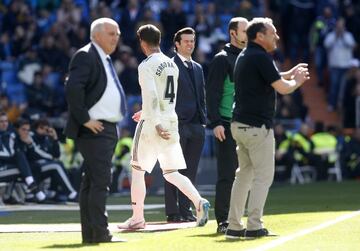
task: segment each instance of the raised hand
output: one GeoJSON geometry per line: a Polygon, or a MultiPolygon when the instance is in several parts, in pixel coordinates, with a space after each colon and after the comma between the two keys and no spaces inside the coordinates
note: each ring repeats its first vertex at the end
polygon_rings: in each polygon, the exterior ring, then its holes
{"type": "Polygon", "coordinates": [[[297,84],[301,84],[305,82],[306,80],[310,79],[309,72],[307,67],[297,67],[294,73],[294,75],[293,77],[297,84]]]}

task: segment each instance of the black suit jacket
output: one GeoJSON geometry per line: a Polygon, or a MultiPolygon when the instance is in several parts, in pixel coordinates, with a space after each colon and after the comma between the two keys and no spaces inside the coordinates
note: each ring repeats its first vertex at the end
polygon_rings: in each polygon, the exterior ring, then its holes
{"type": "Polygon", "coordinates": [[[105,69],[101,60],[100,56],[92,43],[91,42],[77,51],[72,58],[69,67],[69,74],[65,82],[65,93],[68,104],[69,113],[67,123],[65,129],[65,135],[70,138],[74,139],[78,137],[80,127],[90,119],[88,111],[101,97],[106,89],[107,79],[105,69]]]}
{"type": "Polygon", "coordinates": [[[194,117],[198,110],[201,124],[206,124],[205,116],[206,112],[205,103],[205,82],[203,73],[202,66],[194,61],[191,61],[193,66],[194,73],[195,87],[193,84],[188,70],[178,55],[174,55],[173,59],[179,69],[178,87],[177,94],[176,108],[176,112],[178,116],[179,123],[187,123],[191,121],[194,117]]]}

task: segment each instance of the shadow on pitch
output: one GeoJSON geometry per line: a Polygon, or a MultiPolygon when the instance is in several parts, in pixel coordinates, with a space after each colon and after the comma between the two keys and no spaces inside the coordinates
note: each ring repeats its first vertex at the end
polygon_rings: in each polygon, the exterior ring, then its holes
{"type": "Polygon", "coordinates": [[[188,237],[207,237],[212,238],[222,236],[224,236],[224,234],[220,233],[213,233],[209,234],[198,234],[187,236],[188,237]]]}
{"type": "Polygon", "coordinates": [[[82,248],[87,248],[93,246],[98,246],[99,244],[100,243],[85,244],[79,243],[75,243],[73,244],[56,244],[48,246],[42,247],[45,249],[49,248],[58,249],[71,248],[69,249],[73,248],[75,249],[82,248]]]}

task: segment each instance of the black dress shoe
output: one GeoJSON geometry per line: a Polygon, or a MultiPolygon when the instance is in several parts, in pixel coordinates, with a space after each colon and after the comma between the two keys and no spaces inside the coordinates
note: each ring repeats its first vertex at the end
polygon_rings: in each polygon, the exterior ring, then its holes
{"type": "Polygon", "coordinates": [[[82,233],[82,243],[84,244],[88,244],[93,243],[93,235],[91,230],[89,229],[85,230],[83,230],[82,233]]]}
{"type": "Polygon", "coordinates": [[[270,232],[265,228],[261,228],[263,229],[255,230],[247,230],[245,234],[245,237],[250,238],[258,238],[266,236],[274,235],[275,234],[270,234],[270,232]]]}
{"type": "Polygon", "coordinates": [[[227,221],[223,221],[225,222],[220,222],[218,225],[217,229],[217,233],[222,233],[223,235],[226,231],[229,224],[227,221]]]}
{"type": "Polygon", "coordinates": [[[181,216],[176,214],[171,214],[173,215],[168,215],[167,218],[167,222],[170,223],[177,223],[184,222],[184,220],[181,216]]]}
{"type": "Polygon", "coordinates": [[[239,230],[235,230],[227,229],[225,233],[226,240],[227,239],[240,239],[241,237],[245,237],[246,233],[246,229],[239,230]]]}
{"type": "Polygon", "coordinates": [[[185,216],[182,216],[183,220],[183,222],[196,222],[197,220],[197,218],[193,215],[189,215],[185,216]]]}
{"type": "Polygon", "coordinates": [[[82,242],[84,244],[90,244],[94,242],[90,239],[83,239],[82,242]]]}

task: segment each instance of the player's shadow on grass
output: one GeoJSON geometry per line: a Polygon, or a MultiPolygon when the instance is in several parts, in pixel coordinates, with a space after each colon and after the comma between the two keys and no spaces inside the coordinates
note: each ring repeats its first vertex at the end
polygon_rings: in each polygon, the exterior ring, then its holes
{"type": "Polygon", "coordinates": [[[222,236],[224,236],[224,234],[218,233],[213,233],[209,234],[199,234],[187,236],[188,237],[207,237],[212,238],[222,236]]]}
{"type": "Polygon", "coordinates": [[[73,244],[54,244],[49,246],[41,247],[44,249],[50,248],[57,249],[72,248],[76,249],[81,248],[86,248],[94,246],[98,246],[99,244],[100,243],[86,244],[79,243],[75,243],[73,244]]]}
{"type": "Polygon", "coordinates": [[[247,241],[251,241],[256,240],[255,238],[249,239],[239,238],[241,239],[225,239],[225,238],[224,234],[214,233],[210,233],[212,234],[200,234],[188,236],[186,237],[191,237],[191,238],[195,237],[204,238],[208,237],[211,238],[221,237],[221,239],[214,239],[215,242],[222,243],[236,242],[247,241]]]}

